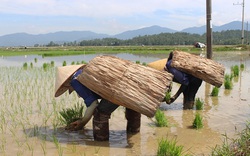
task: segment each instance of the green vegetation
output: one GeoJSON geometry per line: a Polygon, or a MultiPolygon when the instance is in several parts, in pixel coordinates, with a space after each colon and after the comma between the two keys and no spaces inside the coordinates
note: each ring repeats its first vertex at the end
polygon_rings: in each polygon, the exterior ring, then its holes
{"type": "Polygon", "coordinates": [[[23,65],[23,69],[27,69],[28,67],[28,63],[26,61],[23,65]]]}
{"type": "Polygon", "coordinates": [[[234,77],[238,77],[239,75],[239,66],[237,65],[235,65],[231,67],[231,71],[234,77]]]}
{"type": "Polygon", "coordinates": [[[196,113],[195,118],[193,122],[193,127],[197,129],[203,128],[203,120],[202,116],[198,113],[196,113]]]}
{"type": "Polygon", "coordinates": [[[62,116],[61,121],[67,125],[68,125],[73,122],[78,120],[79,119],[83,117],[83,110],[84,106],[83,106],[78,103],[72,108],[63,109],[63,110],[59,112],[61,116],[62,116]]]}
{"type": "Polygon", "coordinates": [[[245,67],[245,65],[243,64],[242,65],[241,63],[240,68],[242,71],[245,67]]]}
{"type": "Polygon", "coordinates": [[[196,110],[202,110],[204,106],[204,101],[199,98],[196,98],[195,102],[196,110]]]}
{"type": "Polygon", "coordinates": [[[163,99],[167,102],[170,101],[171,96],[171,92],[166,92],[165,98],[163,99]]]}
{"type": "Polygon", "coordinates": [[[246,128],[238,134],[238,138],[234,139],[231,139],[226,136],[228,135],[225,135],[225,139],[222,145],[219,146],[219,145],[214,148],[212,152],[212,156],[246,156],[250,155],[250,147],[249,149],[250,141],[250,125],[248,122],[246,125],[246,128]]]}
{"type": "Polygon", "coordinates": [[[164,113],[164,112],[159,109],[156,111],[155,117],[156,121],[156,125],[159,127],[167,127],[168,125],[168,121],[164,113]]]}
{"type": "Polygon", "coordinates": [[[170,141],[166,139],[161,139],[159,143],[158,144],[157,156],[182,156],[183,154],[183,146],[177,146],[176,143],[177,143],[176,139],[170,141]]]}
{"type": "Polygon", "coordinates": [[[138,60],[137,59],[135,63],[137,64],[140,64],[140,61],[138,60]]]}
{"type": "Polygon", "coordinates": [[[67,65],[66,61],[63,61],[62,66],[66,66],[67,65]]]}
{"type": "Polygon", "coordinates": [[[219,93],[219,88],[215,86],[216,87],[213,87],[211,94],[211,96],[217,97],[219,93]]]}
{"type": "MultiPolygon", "coordinates": [[[[155,54],[159,53],[166,54],[174,50],[180,50],[195,53],[199,53],[201,49],[199,48],[195,48],[192,44],[188,45],[169,45],[165,44],[163,45],[159,45],[137,46],[85,46],[78,46],[56,47],[32,47],[26,48],[26,49],[21,47],[5,48],[0,48],[0,56],[5,56],[26,55],[41,55],[42,57],[46,57],[70,55],[75,55],[96,54],[103,54],[122,53],[143,54],[155,54]]],[[[244,46],[233,45],[219,46],[214,45],[213,47],[213,51],[219,52],[220,51],[238,51],[240,50],[245,51],[250,48],[249,46],[244,47],[244,46]]],[[[35,57],[35,62],[36,64],[37,60],[35,57]]]]}
{"type": "Polygon", "coordinates": [[[225,89],[232,89],[233,87],[232,78],[233,78],[232,74],[230,74],[232,75],[226,74],[225,73],[224,82],[225,89]]]}

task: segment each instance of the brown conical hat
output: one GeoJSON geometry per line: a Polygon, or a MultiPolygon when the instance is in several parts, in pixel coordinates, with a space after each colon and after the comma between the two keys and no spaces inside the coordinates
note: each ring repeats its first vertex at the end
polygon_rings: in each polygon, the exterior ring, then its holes
{"type": "Polygon", "coordinates": [[[69,90],[69,94],[70,93],[73,91],[70,86],[70,79],[73,74],[79,69],[84,66],[86,65],[84,64],[80,64],[82,65],[71,65],[67,66],[59,67],[56,68],[56,72],[55,89],[55,97],[57,97],[61,95],[68,90],[69,90]]]}
{"type": "Polygon", "coordinates": [[[149,67],[159,70],[162,70],[160,71],[164,70],[165,64],[166,66],[167,59],[168,58],[164,59],[163,59],[152,62],[147,64],[149,67]]]}

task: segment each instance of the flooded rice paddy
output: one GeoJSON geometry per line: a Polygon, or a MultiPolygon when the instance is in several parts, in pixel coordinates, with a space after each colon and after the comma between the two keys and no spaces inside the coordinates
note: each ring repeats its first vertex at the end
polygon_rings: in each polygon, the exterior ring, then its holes
{"type": "MultiPolygon", "coordinates": [[[[123,107],[119,107],[111,116],[110,123],[110,141],[104,142],[97,142],[93,140],[92,131],[92,122],[88,123],[83,131],[75,132],[66,132],[61,122],[59,112],[64,108],[72,107],[77,103],[83,103],[82,99],[79,99],[75,93],[70,96],[66,93],[55,99],[54,95],[55,68],[49,68],[45,71],[42,67],[43,63],[54,61],[56,66],[61,66],[64,59],[69,64],[73,61],[83,61],[87,62],[97,55],[62,56],[64,57],[43,57],[34,55],[22,56],[4,57],[0,58],[0,104],[1,108],[0,113],[0,155],[12,156],[13,155],[33,155],[40,156],[45,155],[49,156],[60,155],[64,155],[68,156],[79,155],[127,156],[142,155],[157,155],[158,141],[163,138],[172,139],[176,139],[178,145],[184,146],[184,153],[194,155],[210,155],[212,150],[215,146],[223,144],[223,133],[230,137],[235,137],[235,134],[245,128],[246,121],[249,121],[250,113],[250,52],[226,52],[224,53],[214,53],[214,59],[224,65],[226,69],[226,73],[230,73],[231,66],[244,64],[245,68],[240,73],[239,77],[233,79],[233,90],[228,90],[224,89],[224,85],[220,88],[218,97],[210,97],[213,86],[207,83],[203,82],[196,96],[204,101],[204,109],[199,111],[195,110],[182,110],[182,94],[171,106],[163,103],[160,107],[164,112],[169,122],[169,127],[160,128],[155,126],[154,122],[154,118],[150,119],[143,115],[141,125],[141,132],[135,135],[126,135],[126,121],[123,107]],[[204,127],[198,130],[191,128],[196,112],[199,112],[203,118],[204,127]],[[26,61],[28,64],[28,69],[21,68],[26,61]],[[29,67],[31,62],[34,68],[29,67]],[[37,62],[33,61],[37,58],[37,62]]],[[[133,61],[138,61],[147,63],[167,57],[167,55],[152,55],[112,54],[118,57],[133,61]]],[[[178,89],[179,85],[174,83],[173,89],[173,93],[178,89]]]]}

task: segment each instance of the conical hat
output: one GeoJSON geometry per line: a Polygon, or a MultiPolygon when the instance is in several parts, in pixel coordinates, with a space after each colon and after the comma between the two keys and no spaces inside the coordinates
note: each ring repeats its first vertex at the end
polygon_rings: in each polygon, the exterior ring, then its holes
{"type": "Polygon", "coordinates": [[[72,91],[71,89],[70,91],[70,79],[71,77],[74,73],[75,72],[82,67],[86,65],[84,64],[80,64],[82,65],[71,65],[67,66],[59,67],[56,68],[56,72],[55,89],[55,97],[57,97],[59,96],[69,89],[69,93],[73,92],[72,91]]]}
{"type": "Polygon", "coordinates": [[[163,71],[167,61],[167,58],[165,59],[163,59],[152,62],[147,64],[147,66],[148,66],[155,69],[160,70],[162,71],[162,69],[163,71]]]}

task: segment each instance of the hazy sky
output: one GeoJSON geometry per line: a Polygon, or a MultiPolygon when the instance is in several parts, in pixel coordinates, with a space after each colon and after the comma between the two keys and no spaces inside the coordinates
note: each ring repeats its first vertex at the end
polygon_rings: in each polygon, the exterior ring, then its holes
{"type": "MultiPolygon", "coordinates": [[[[78,30],[83,31],[87,30],[99,33],[103,33],[112,35],[126,31],[156,25],[169,28],[176,30],[181,30],[188,27],[201,26],[206,24],[206,0],[133,0],[0,0],[0,18],[1,22],[0,27],[0,36],[13,33],[24,32],[32,34],[41,34],[59,31],[69,31],[78,30]]],[[[242,21],[242,6],[243,0],[212,0],[212,23],[217,26],[225,24],[232,21],[242,21]]],[[[250,21],[250,2],[245,0],[245,22],[250,21]]]]}

